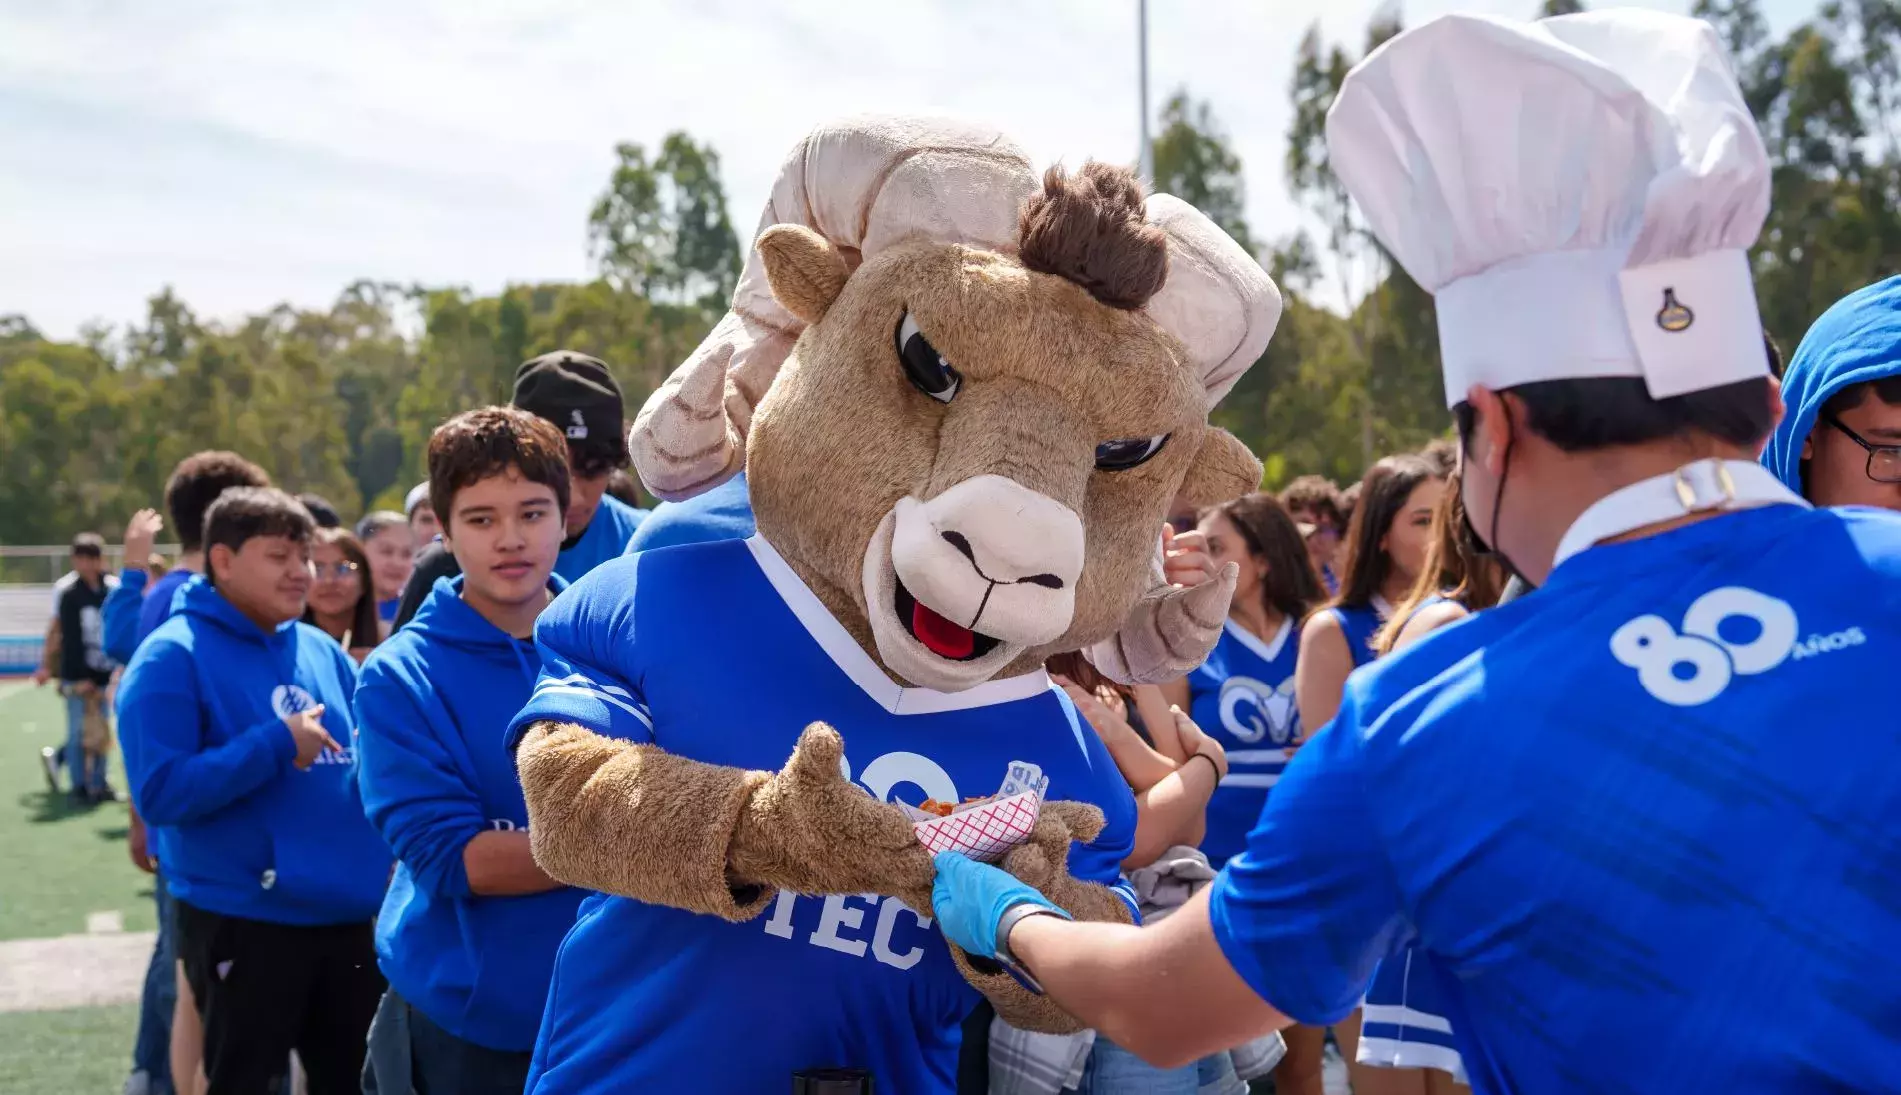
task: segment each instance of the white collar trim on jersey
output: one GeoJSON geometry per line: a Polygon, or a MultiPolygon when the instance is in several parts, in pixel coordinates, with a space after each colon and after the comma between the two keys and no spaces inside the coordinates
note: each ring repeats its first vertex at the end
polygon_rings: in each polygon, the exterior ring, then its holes
{"type": "Polygon", "coordinates": [[[963,691],[951,693],[897,684],[863,649],[773,547],[757,533],[745,541],[765,577],[819,646],[858,687],[888,712],[897,715],[927,714],[985,707],[1026,699],[1053,688],[1047,672],[1041,668],[1021,676],[992,680],[963,691]]]}
{"type": "Polygon", "coordinates": [[[1265,642],[1230,618],[1223,625],[1227,633],[1265,662],[1272,663],[1279,657],[1293,630],[1293,619],[1284,615],[1282,623],[1272,639],[1265,642]]]}
{"type": "Polygon", "coordinates": [[[1601,498],[1582,513],[1563,536],[1553,561],[1553,568],[1600,542],[1636,529],[1694,513],[1710,511],[1731,511],[1781,504],[1792,504],[1808,508],[1810,504],[1783,484],[1763,466],[1753,461],[1708,459],[1685,465],[1671,472],[1639,481],[1601,498]]]}

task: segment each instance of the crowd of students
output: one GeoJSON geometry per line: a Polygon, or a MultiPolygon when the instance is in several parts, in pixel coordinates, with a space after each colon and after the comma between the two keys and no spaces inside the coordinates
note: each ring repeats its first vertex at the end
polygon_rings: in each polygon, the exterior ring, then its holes
{"type": "MultiPolygon", "coordinates": [[[[1238,1094],[1271,1075],[1276,1092],[1316,1095],[1328,1038],[1342,1049],[1357,1095],[1677,1088],[1670,1077],[1720,1078],[1723,1090],[1893,1089],[1897,969],[1877,940],[1893,925],[1893,700],[1860,673],[1892,651],[1901,550],[1901,512],[1901,277],[1852,294],[1815,324],[1774,386],[1757,345],[1731,358],[1641,341],[1640,360],[1567,358],[1548,329],[1442,310],[1442,336],[1500,342],[1447,367],[1454,439],[1379,460],[1345,490],[1314,476],[1172,519],[1158,531],[1168,580],[1184,587],[1238,572],[1222,635],[1203,665],[1162,685],[1117,685],[1071,654],[1046,666],[1134,799],[1133,840],[1118,864],[1145,926],[1082,923],[1007,873],[953,856],[938,858],[935,928],[970,955],[1003,963],[1091,1027],[1064,1037],[1016,1031],[982,1004],[964,1021],[960,1091],[1238,1094]],[[1773,728],[1819,718],[1832,740],[1767,754],[1773,728]],[[1652,605],[1696,594],[1667,620],[1652,605]]],[[[292,498],[236,454],[200,453],[179,464],[165,495],[182,557],[157,579],[145,567],[160,521],[147,511],[128,524],[126,572],[109,585],[96,536],[74,541],[75,579],[60,590],[58,666],[74,722],[65,754],[75,794],[101,799],[100,697],[121,662],[116,706],[135,816],[134,858],[157,873],[161,926],[129,1089],[245,1095],[284,1088],[295,1059],[310,1093],[514,1093],[552,1069],[542,1023],[557,954],[586,895],[551,878],[530,852],[523,794],[504,738],[531,700],[559,707],[558,647],[536,624],[570,581],[623,554],[752,534],[746,477],[645,513],[609,493],[627,458],[620,390],[603,362],[564,351],[522,365],[511,406],[469,410],[438,427],[405,514],[370,514],[350,534],[320,500],[292,498]]],[[[1585,19],[1568,48],[1456,16],[1368,61],[1394,87],[1443,72],[1444,50],[1492,59],[1507,76],[1591,64],[1641,37],[1699,57],[1716,47],[1668,16],[1603,39],[1585,19]],[[1540,63],[1515,70],[1494,54],[1536,48],[1540,63]]],[[[1395,225],[1457,226],[1441,190],[1374,191],[1350,154],[1340,161],[1396,255],[1432,291],[1490,275],[1434,271],[1441,249],[1395,225]]],[[[668,956],[643,951],[651,1007],[599,1012],[660,1038],[690,1003],[700,1016],[729,1006],[654,972],[668,956]]],[[[1634,232],[1553,171],[1521,180],[1565,226],[1634,232]]],[[[1461,165],[1486,128],[1432,129],[1398,99],[1359,139],[1375,145],[1416,128],[1461,165]]],[[[1674,214],[1711,231],[1670,237],[1694,267],[1738,221],[1719,194],[1674,214]]],[[[675,1041],[720,1089],[718,1049],[744,1053],[744,1012],[721,1031],[675,1041]]],[[[1702,320],[1757,336],[1745,290],[1702,284],[1702,320]]],[[[1473,269],[1552,258],[1528,230],[1460,244],[1500,252],[1473,269]]],[[[1655,326],[1672,335],[1698,322],[1665,286],[1655,326]]],[[[1581,116],[1601,107],[1602,74],[1569,87],[1581,116]]],[[[1342,128],[1383,84],[1352,83],[1342,128]]],[[[1733,195],[1745,173],[1695,184],[1733,195]]],[[[1622,303],[1595,319],[1622,333],[1622,303]]],[[[603,966],[596,993],[623,990],[603,966]]]]}
{"type": "MultiPolygon", "coordinates": [[[[311,1092],[521,1091],[554,955],[583,894],[550,880],[528,852],[525,806],[500,732],[532,692],[540,662],[531,638],[538,613],[567,583],[616,553],[575,549],[603,535],[632,550],[751,534],[744,479],[650,515],[604,493],[626,455],[611,376],[598,362],[562,353],[524,364],[515,407],[478,410],[449,421],[429,441],[430,479],[406,499],[407,514],[369,514],[355,532],[325,523],[236,454],[206,451],[181,462],[166,489],[166,507],[183,552],[172,569],[106,575],[98,536],[75,539],[72,578],[58,589],[57,673],[73,707],[76,793],[105,797],[99,708],[115,661],[127,666],[116,700],[133,797],[135,861],[155,872],[161,923],[129,1091],[194,1090],[168,1078],[200,1075],[211,1092],[282,1090],[294,1050],[311,1092]],[[614,393],[591,408],[601,446],[555,431],[570,403],[596,395],[614,393]],[[552,373],[563,395],[538,403],[552,373]]],[[[1455,450],[1439,444],[1380,460],[1348,491],[1314,475],[1174,520],[1163,533],[1170,580],[1189,585],[1231,562],[1240,574],[1224,633],[1204,665],[1163,686],[1118,686],[1074,654],[1050,661],[1053,676],[1103,742],[1138,800],[1137,837],[1124,868],[1150,898],[1176,881],[1190,894],[1244,849],[1275,784],[1310,730],[1333,720],[1353,670],[1499,601],[1507,575],[1464,518],[1455,450]]],[[[1173,1070],[1156,1069],[1101,1035],[1053,1048],[980,1010],[965,1027],[967,1090],[1116,1092],[1237,1091],[1270,1071],[1277,1092],[1318,1093],[1327,1027],[1289,1027],[1283,1045],[1244,1047],[1173,1070]]],[[[1901,360],[1871,376],[1808,342],[1786,381],[1803,434],[1776,435],[1763,459],[1801,454],[1788,466],[1808,496],[1901,507],[1901,449],[1901,389],[1901,360]]],[[[1360,1010],[1330,1028],[1361,1095],[1454,1091],[1466,1078],[1433,978],[1406,953],[1382,963],[1360,1010]]],[[[1896,325],[1901,287],[1890,282],[1844,304],[1867,324],[1896,325]]],[[[127,559],[146,559],[162,521],[144,510],[127,524],[127,559]]]]}
{"type": "MultiPolygon", "coordinates": [[[[131,793],[133,862],[154,874],[160,930],[146,983],[129,1093],[197,1090],[284,1091],[297,1061],[309,1092],[370,1090],[409,1091],[409,1055],[421,1056],[415,1090],[521,1090],[552,954],[580,896],[547,880],[528,855],[525,812],[507,753],[482,749],[480,733],[524,704],[539,664],[531,639],[536,613],[565,583],[624,550],[646,512],[612,495],[628,464],[620,390],[604,363],[558,351],[522,365],[512,406],[460,415],[431,436],[430,479],[408,494],[404,513],[370,512],[350,531],[324,499],[274,490],[263,470],[233,452],[203,451],[179,463],[167,485],[164,504],[181,549],[176,565],[105,575],[103,543],[91,533],[74,540],[74,576],[60,583],[44,679],[57,675],[73,709],[68,745],[42,751],[54,791],[61,758],[73,761],[72,794],[89,803],[119,797],[104,785],[103,709],[115,665],[124,673],[113,689],[131,793]],[[470,897],[545,892],[543,902],[465,903],[470,897]],[[364,1040],[374,1016],[378,1033],[367,1073],[364,1040]],[[429,1053],[445,1036],[465,1053],[429,1053]],[[465,942],[465,967],[443,960],[465,942]]],[[[126,559],[146,560],[165,520],[145,509],[127,522],[126,559]]]]}
{"type": "MultiPolygon", "coordinates": [[[[143,510],[127,526],[125,573],[106,575],[100,538],[82,533],[59,590],[49,665],[71,706],[70,786],[81,799],[104,800],[104,704],[115,663],[126,667],[115,698],[133,797],[133,859],[155,874],[161,921],[128,1091],[194,1090],[169,1078],[194,1075],[214,1093],[282,1090],[295,1052],[310,1092],[521,1091],[555,952],[583,894],[550,880],[529,854],[523,798],[499,734],[532,692],[540,662],[531,638],[538,613],[568,582],[620,553],[583,545],[611,540],[625,551],[751,534],[744,478],[650,516],[606,493],[626,458],[617,390],[604,364],[559,353],[524,364],[514,407],[475,411],[447,422],[429,441],[430,478],[406,499],[407,514],[370,513],[353,532],[316,515],[328,507],[274,490],[262,470],[235,454],[205,451],[180,462],[164,499],[182,550],[176,565],[154,576],[150,546],[164,522],[143,510]]],[[[1138,801],[1137,839],[1123,867],[1144,895],[1193,893],[1245,847],[1276,783],[1309,731],[1334,719],[1352,671],[1499,601],[1507,574],[1465,520],[1456,448],[1437,441],[1424,452],[1384,457],[1347,491],[1315,475],[1175,520],[1162,532],[1170,580],[1191,585],[1231,562],[1240,574],[1223,636],[1203,666],[1163,686],[1117,686],[1075,655],[1051,660],[1052,675],[1106,746],[1138,801]]],[[[1011,1030],[981,1006],[966,1026],[965,1089],[1010,1092],[1238,1091],[1271,1072],[1277,1092],[1317,1093],[1329,1029],[1361,1095],[1455,1091],[1466,1077],[1434,976],[1407,951],[1380,964],[1360,1008],[1331,1027],[1289,1026],[1282,1044],[1248,1044],[1170,1071],[1153,1067],[1101,1034],[1055,1044],[1011,1030]]],[[[1857,294],[1823,319],[1782,381],[1792,408],[1762,458],[1816,503],[1901,505],[1901,360],[1858,357],[1857,341],[1891,337],[1901,321],[1901,278],[1857,294]]],[[[1150,922],[1172,908],[1146,903],[1150,922]]]]}

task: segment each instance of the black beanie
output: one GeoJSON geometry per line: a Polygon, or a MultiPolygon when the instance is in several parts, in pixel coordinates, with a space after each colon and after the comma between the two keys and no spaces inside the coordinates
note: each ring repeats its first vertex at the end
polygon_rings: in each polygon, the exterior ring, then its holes
{"type": "Polygon", "coordinates": [[[594,357],[563,349],[531,359],[517,368],[512,405],[552,422],[572,442],[616,443],[623,431],[623,393],[606,365],[594,357]]]}

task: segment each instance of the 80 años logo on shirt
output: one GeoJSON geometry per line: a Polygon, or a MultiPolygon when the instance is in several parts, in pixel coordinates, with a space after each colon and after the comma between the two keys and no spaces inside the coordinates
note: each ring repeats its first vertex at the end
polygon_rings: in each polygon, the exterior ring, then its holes
{"type": "Polygon", "coordinates": [[[1725,586],[1701,595],[1687,610],[1679,630],[1662,617],[1649,613],[1626,622],[1610,638],[1610,649],[1620,662],[1637,670],[1639,682],[1656,699],[1677,706],[1697,706],[1720,696],[1736,675],[1755,675],[1770,671],[1790,658],[1801,659],[1862,644],[1867,639],[1859,627],[1798,641],[1800,629],[1795,610],[1787,602],[1744,587],[1725,586]]]}

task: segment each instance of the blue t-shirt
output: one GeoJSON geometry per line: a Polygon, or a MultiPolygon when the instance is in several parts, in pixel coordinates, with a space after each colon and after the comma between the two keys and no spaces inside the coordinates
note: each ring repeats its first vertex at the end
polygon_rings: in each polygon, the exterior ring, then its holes
{"type": "Polygon", "coordinates": [[[587,528],[574,543],[560,551],[554,572],[568,582],[574,582],[599,565],[624,553],[634,533],[649,513],[628,505],[610,495],[603,495],[596,511],[587,528]]]}
{"type": "Polygon", "coordinates": [[[1901,516],[1866,509],[1816,510],[1785,504],[1720,516],[1652,537],[1594,547],[1561,563],[1537,596],[1506,604],[1436,633],[1349,679],[1341,712],[1289,765],[1247,846],[1215,882],[1210,914],[1228,962],[1262,998],[1302,1024],[1334,1023],[1356,1008],[1378,961],[1413,943],[1442,986],[1449,1019],[1476,1091],[1773,1092],[1894,1090],[1901,1048],[1901,760],[1892,672],[1901,656],[1901,516]]]}
{"type": "MultiPolygon", "coordinates": [[[[511,727],[511,739],[534,720],[561,720],[709,763],[776,772],[808,724],[823,720],[842,733],[849,776],[881,800],[955,800],[994,792],[1014,760],[1041,765],[1053,798],[1093,802],[1108,820],[1096,842],[1072,847],[1068,868],[1079,879],[1116,886],[1134,909],[1118,868],[1134,844],[1133,796],[1104,747],[1042,671],[950,694],[895,685],[769,545],[757,538],[652,550],[607,564],[575,584],[545,612],[536,630],[544,667],[533,698],[511,727]]],[[[762,916],[743,924],[614,896],[588,897],[559,953],[528,1089],[534,1095],[613,1090],[756,1093],[785,1089],[794,1071],[819,1067],[867,1068],[880,1090],[924,1095],[953,1092],[961,1024],[977,1001],[929,917],[892,898],[781,894],[762,916]]]]}
{"type": "Polygon", "coordinates": [[[1288,759],[1287,748],[1299,735],[1299,718],[1294,696],[1294,674],[1299,642],[1293,619],[1287,618],[1272,638],[1264,642],[1229,619],[1207,660],[1188,676],[1193,721],[1222,745],[1231,766],[1208,803],[1206,831],[1201,850],[1217,868],[1242,849],[1288,759]]]}

